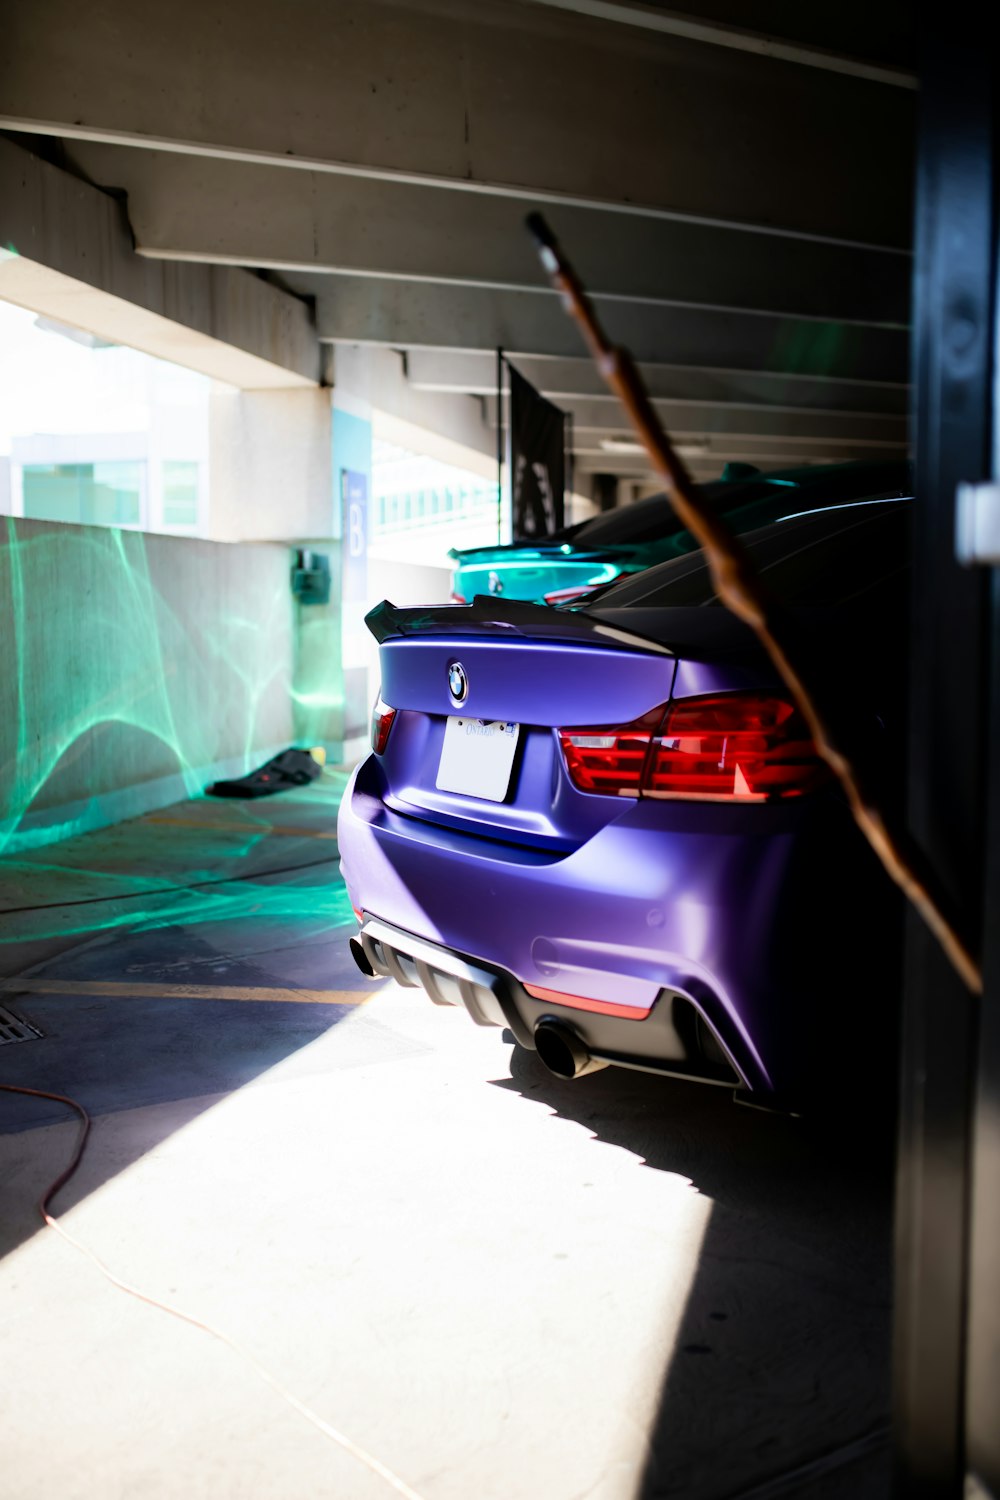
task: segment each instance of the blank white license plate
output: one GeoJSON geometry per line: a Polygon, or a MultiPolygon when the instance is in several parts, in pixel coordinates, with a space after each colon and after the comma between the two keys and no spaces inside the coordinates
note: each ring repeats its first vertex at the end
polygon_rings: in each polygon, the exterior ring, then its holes
{"type": "Polygon", "coordinates": [[[436,788],[498,802],[503,801],[508,791],[519,734],[519,724],[503,721],[483,722],[475,718],[448,717],[436,782],[436,788]]]}

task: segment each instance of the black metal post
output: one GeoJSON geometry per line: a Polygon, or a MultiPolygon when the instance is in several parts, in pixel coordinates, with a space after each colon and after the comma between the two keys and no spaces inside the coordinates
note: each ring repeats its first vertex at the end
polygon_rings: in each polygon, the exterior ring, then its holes
{"type": "MultiPolygon", "coordinates": [[[[991,581],[991,629],[989,749],[987,760],[987,852],[983,928],[984,989],[980,1017],[972,1135],[966,1425],[966,1465],[973,1484],[969,1493],[1000,1497],[1000,567],[993,565],[991,581]]],[[[994,271],[992,333],[994,397],[991,476],[1000,496],[1000,307],[1000,222],[994,221],[992,253],[994,271]]],[[[995,62],[992,80],[994,206],[1000,173],[1000,70],[995,62]]]]}
{"type": "MultiPolygon", "coordinates": [[[[574,420],[572,412],[566,412],[564,419],[564,440],[565,462],[564,466],[565,482],[565,493],[570,495],[574,492],[575,476],[574,443],[574,420]]],[[[564,498],[564,524],[566,523],[565,508],[565,495],[564,498]]]]}
{"type": "MultiPolygon", "coordinates": [[[[984,939],[984,991],[979,1037],[977,1080],[973,1117],[968,1305],[967,1396],[965,1429],[967,1470],[979,1487],[970,1489],[969,1500],[1000,1496],[1000,929],[1000,757],[1000,650],[996,639],[1000,624],[1000,569],[993,569],[993,634],[992,707],[989,812],[987,826],[989,849],[987,864],[984,939]]],[[[994,479],[1000,479],[1000,469],[994,467],[994,479]]]]}
{"type": "MultiPolygon", "coordinates": [[[[987,683],[989,604],[984,571],[964,569],[955,562],[955,495],[959,481],[983,479],[989,472],[995,350],[992,332],[994,233],[992,51],[984,19],[970,4],[928,9],[921,85],[916,224],[914,387],[917,495],[911,623],[909,814],[912,828],[964,918],[972,945],[980,943],[984,870],[988,704],[987,683]]],[[[894,1359],[895,1490],[907,1500],[959,1500],[966,1468],[970,1178],[975,1062],[980,1009],[916,917],[908,920],[902,1032],[901,1104],[896,1215],[896,1329],[894,1359]]]]}
{"type": "Polygon", "coordinates": [[[503,410],[503,379],[504,357],[502,348],[498,347],[496,352],[497,356],[496,370],[497,378],[497,424],[496,447],[498,494],[497,507],[498,543],[502,543],[503,473],[504,441],[503,410]]]}

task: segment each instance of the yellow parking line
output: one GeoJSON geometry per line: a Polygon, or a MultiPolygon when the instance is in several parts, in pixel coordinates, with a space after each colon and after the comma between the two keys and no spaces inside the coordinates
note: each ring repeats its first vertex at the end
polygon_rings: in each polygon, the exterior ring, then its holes
{"type": "Polygon", "coordinates": [[[7,994],[54,994],[124,998],[171,998],[233,1001],[257,1001],[358,1006],[366,1003],[377,994],[377,990],[358,991],[203,985],[195,984],[158,984],[102,981],[98,980],[84,981],[27,978],[0,982],[0,992],[7,994]]]}

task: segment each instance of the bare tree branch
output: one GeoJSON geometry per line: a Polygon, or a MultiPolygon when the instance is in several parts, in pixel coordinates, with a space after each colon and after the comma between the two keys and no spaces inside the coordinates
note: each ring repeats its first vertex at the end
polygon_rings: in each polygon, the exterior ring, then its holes
{"type": "Polygon", "coordinates": [[[657,417],[631,354],[610,344],[583,286],[542,215],[530,214],[526,223],[538,246],[541,260],[570,315],[576,320],[606,385],[618,396],[664,485],[677,516],[703,547],[718,597],[730,610],[754,630],[793,697],[808,726],[818,751],[839,780],[856,822],[890,876],[915,907],[972,993],[982,994],[982,970],[957,929],[923,855],[905,828],[894,826],[890,817],[864,784],[863,774],[838,742],[826,712],[822,709],[819,685],[806,682],[808,674],[792,639],[780,627],[777,611],[744,547],[698,490],[657,417]]]}

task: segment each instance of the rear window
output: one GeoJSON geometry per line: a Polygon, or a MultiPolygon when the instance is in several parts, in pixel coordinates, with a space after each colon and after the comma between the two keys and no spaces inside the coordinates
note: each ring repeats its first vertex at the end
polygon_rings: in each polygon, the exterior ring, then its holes
{"type": "MultiPolygon", "coordinates": [[[[832,467],[799,468],[714,481],[699,486],[703,495],[725,515],[760,501],[763,506],[772,506],[771,515],[780,507],[805,509],[811,504],[851,500],[873,495],[904,494],[911,493],[911,477],[908,464],[880,461],[872,463],[850,463],[832,467]]],[[[619,545],[636,545],[676,534],[682,530],[670,502],[660,494],[597,516],[560,534],[576,547],[589,548],[619,545]]],[[[753,525],[753,511],[747,511],[745,524],[753,525]]]]}
{"type": "Polygon", "coordinates": [[[637,543],[653,540],[678,528],[671,505],[665,497],[654,496],[597,516],[572,529],[572,542],[579,547],[591,547],[637,543]]]}
{"type": "MultiPolygon", "coordinates": [[[[910,502],[896,499],[867,501],[791,517],[741,537],[743,543],[772,594],[790,607],[836,607],[873,593],[906,571],[910,555],[910,502]]],[[[699,550],[614,583],[600,595],[599,609],[713,606],[718,604],[703,551],[699,550]]]]}
{"type": "MultiPolygon", "coordinates": [[[[572,541],[575,546],[587,548],[617,545],[635,545],[673,535],[682,529],[672,506],[665,496],[653,496],[588,520],[573,530],[572,541]]],[[[700,487],[704,496],[725,511],[757,499],[770,499],[796,487],[791,481],[786,485],[781,481],[762,478],[742,481],[713,482],[700,487]]]]}

